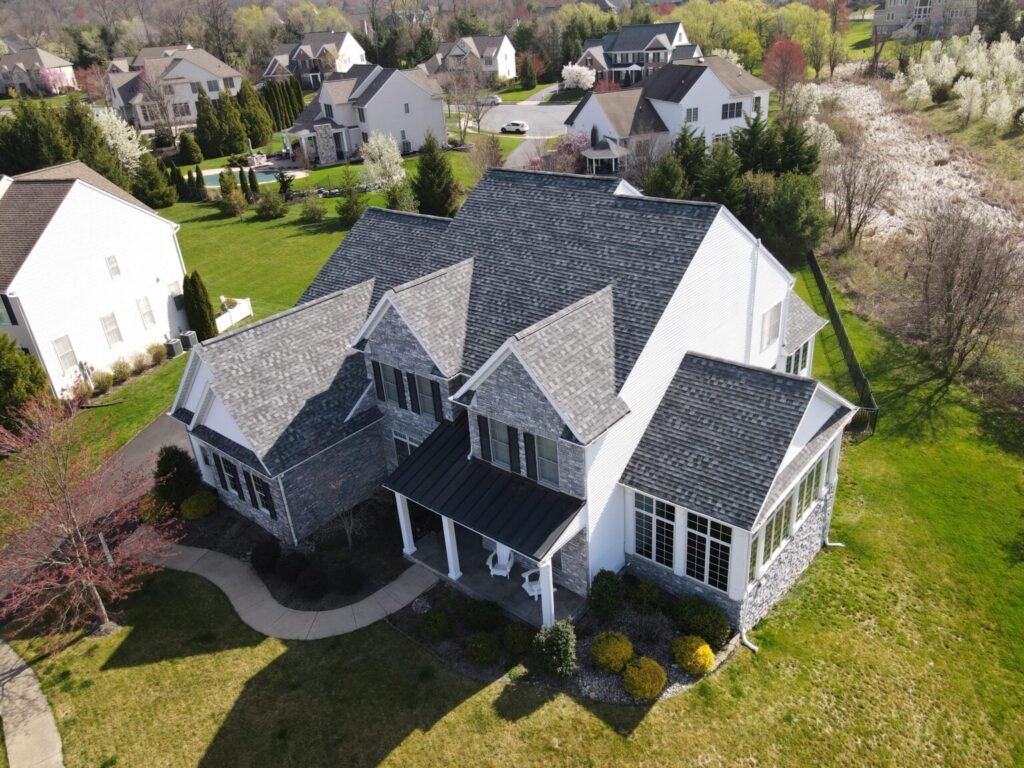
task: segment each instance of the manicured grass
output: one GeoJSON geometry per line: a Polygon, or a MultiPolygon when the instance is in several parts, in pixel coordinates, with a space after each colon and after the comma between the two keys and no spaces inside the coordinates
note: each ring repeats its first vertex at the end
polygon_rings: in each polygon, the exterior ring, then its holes
{"type": "MultiPolygon", "coordinates": [[[[846,444],[832,539],[848,546],[822,551],[794,589],[751,635],[761,654],[741,650],[722,670],[687,693],[650,708],[597,705],[537,688],[498,681],[486,685],[454,673],[385,624],[321,643],[283,642],[259,637],[240,624],[223,595],[195,576],[160,575],[125,606],[127,629],[114,637],[81,641],[53,658],[34,662],[58,715],[68,767],[93,766],[116,754],[119,765],[214,766],[390,765],[772,765],[915,766],[1012,765],[1024,762],[1024,504],[1021,497],[1024,443],[1020,422],[993,412],[957,386],[944,391],[915,355],[852,314],[847,325],[882,404],[880,431],[875,437],[846,444]]],[[[827,353],[816,356],[816,372],[830,376],[835,371],[827,353]]],[[[21,641],[18,649],[30,656],[32,646],[21,641]]],[[[811,283],[801,271],[800,291],[811,283]]]]}
{"type": "Polygon", "coordinates": [[[848,56],[851,61],[870,59],[872,54],[872,32],[873,22],[870,18],[865,20],[851,20],[848,28],[844,35],[848,56]]]}
{"type": "Polygon", "coordinates": [[[542,90],[551,86],[551,83],[539,84],[530,89],[523,89],[516,83],[496,92],[501,96],[503,103],[518,103],[529,99],[535,94],[542,90]]]}

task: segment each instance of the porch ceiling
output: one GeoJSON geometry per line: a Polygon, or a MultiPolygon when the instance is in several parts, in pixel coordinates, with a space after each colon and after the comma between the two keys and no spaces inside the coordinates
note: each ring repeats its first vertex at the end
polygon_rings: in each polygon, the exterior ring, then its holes
{"type": "Polygon", "coordinates": [[[474,531],[497,541],[524,555],[539,560],[545,556],[584,505],[582,500],[542,486],[527,478],[504,471],[480,460],[468,458],[471,450],[467,418],[465,413],[453,422],[443,422],[384,483],[384,487],[437,514],[443,515],[474,531]]]}

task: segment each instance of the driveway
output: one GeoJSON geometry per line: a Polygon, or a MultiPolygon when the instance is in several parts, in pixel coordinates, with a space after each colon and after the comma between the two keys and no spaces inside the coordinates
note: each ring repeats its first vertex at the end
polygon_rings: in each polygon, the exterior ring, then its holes
{"type": "Polygon", "coordinates": [[[494,106],[486,113],[481,121],[481,129],[485,131],[498,132],[503,124],[516,120],[526,121],[530,129],[526,136],[536,138],[546,138],[563,135],[567,131],[564,122],[574,108],[575,104],[562,104],[521,102],[517,104],[505,104],[494,106]]]}
{"type": "Polygon", "coordinates": [[[164,413],[144,429],[134,438],[121,448],[113,460],[113,466],[128,469],[140,468],[151,471],[155,468],[156,458],[160,448],[170,443],[191,452],[190,444],[183,424],[164,413]]]}

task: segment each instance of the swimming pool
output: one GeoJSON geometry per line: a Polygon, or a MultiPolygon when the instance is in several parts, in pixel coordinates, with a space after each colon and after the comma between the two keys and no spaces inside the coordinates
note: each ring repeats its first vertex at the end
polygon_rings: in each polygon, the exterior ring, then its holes
{"type": "MultiPolygon", "coordinates": [[[[219,175],[220,171],[215,170],[213,171],[203,171],[204,185],[208,188],[219,188],[219,175]]],[[[257,180],[259,184],[264,184],[276,181],[276,175],[277,171],[264,169],[256,171],[257,180]]],[[[238,175],[238,169],[231,169],[237,181],[238,175]]]]}

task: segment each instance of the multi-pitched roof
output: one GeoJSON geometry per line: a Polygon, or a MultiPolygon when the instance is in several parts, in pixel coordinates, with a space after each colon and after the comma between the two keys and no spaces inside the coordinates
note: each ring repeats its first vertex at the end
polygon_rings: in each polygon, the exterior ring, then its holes
{"type": "Polygon", "coordinates": [[[76,182],[82,181],[141,209],[151,211],[143,203],[78,160],[15,176],[6,187],[0,186],[0,291],[6,290],[29,255],[76,182]]]}
{"type": "Polygon", "coordinates": [[[18,69],[30,72],[34,70],[63,68],[73,66],[72,63],[41,48],[31,47],[13,50],[6,54],[0,56],[0,71],[18,69]]]}
{"type": "Polygon", "coordinates": [[[594,48],[600,48],[604,53],[619,52],[631,52],[657,48],[668,49],[672,47],[680,22],[665,22],[653,24],[628,25],[609,32],[602,38],[596,38],[588,39],[582,46],[583,51],[594,48]]]}
{"type": "Polygon", "coordinates": [[[330,446],[380,416],[374,408],[347,419],[367,387],[366,368],[361,355],[350,347],[349,341],[365,320],[370,306],[372,282],[366,281],[203,343],[199,355],[213,373],[213,388],[229,413],[253,447],[257,456],[272,476],[278,474],[330,446]]]}
{"type": "Polygon", "coordinates": [[[291,68],[300,52],[309,58],[317,58],[322,51],[326,50],[335,56],[344,44],[347,37],[351,36],[350,32],[321,31],[306,33],[299,42],[279,44],[275,49],[264,73],[268,73],[275,64],[287,69],[291,68]]]}
{"type": "Polygon", "coordinates": [[[599,106],[619,138],[665,132],[668,130],[658,113],[645,97],[644,86],[635,86],[624,89],[599,93],[593,91],[587,94],[565,121],[565,125],[573,125],[579,115],[587,104],[593,101],[599,106]]]}
{"type": "Polygon", "coordinates": [[[495,56],[505,37],[504,35],[492,36],[479,35],[462,37],[452,41],[443,42],[439,45],[435,55],[428,60],[425,65],[428,72],[432,74],[445,68],[447,59],[464,59],[468,57],[480,59],[495,56]]]}
{"type": "Polygon", "coordinates": [[[690,510],[748,530],[753,527],[819,384],[813,380],[688,352],[684,358],[622,476],[621,483],[690,510]]]}

